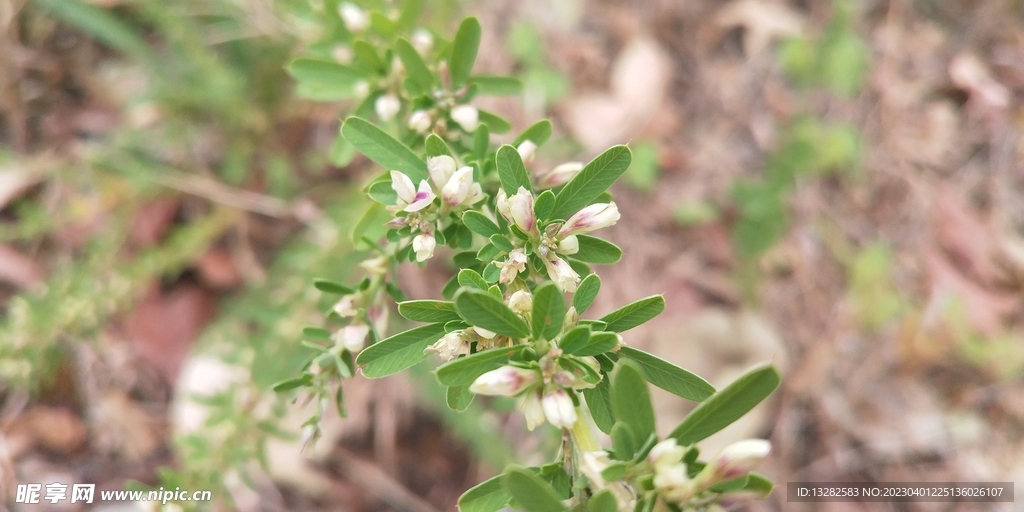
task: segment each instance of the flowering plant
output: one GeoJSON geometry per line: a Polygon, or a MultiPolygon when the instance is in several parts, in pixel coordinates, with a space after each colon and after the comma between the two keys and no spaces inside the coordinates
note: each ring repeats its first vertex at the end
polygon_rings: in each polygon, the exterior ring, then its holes
{"type": "Polygon", "coordinates": [[[314,286],[339,298],[328,315],[332,330],[310,327],[304,331],[316,353],[299,377],[278,384],[278,392],[302,388],[323,405],[307,423],[307,439],[315,439],[325,406],[333,398],[343,412],[340,380],[358,373],[373,379],[397,373],[435,355],[442,363],[435,371],[452,410],[464,410],[477,394],[517,397],[530,430],[546,424],[562,431],[562,449],[557,461],[541,467],[513,467],[467,491],[458,502],[461,511],[488,512],[510,506],[530,511],[589,510],[593,511],[716,510],[770,493],[771,481],[750,471],[770,450],[767,441],[747,440],[730,446],[708,461],[701,461],[695,444],[746,414],[778,386],[779,374],[770,366],[756,367],[720,391],[694,373],[626,344],[621,334],[657,316],[666,306],[661,295],[643,298],[596,319],[584,317],[600,290],[602,281],[587,264],[613,264],[621,258],[620,248],[590,234],[620,221],[620,212],[607,190],[627,169],[632,156],[627,146],[614,146],[587,163],[568,162],[540,174],[530,170],[534,153],[549,138],[552,124],[544,119],[525,130],[510,144],[494,145],[490,134],[510,131],[509,122],[471,105],[475,95],[516,91],[515,79],[471,74],[482,31],[476,18],[464,19],[451,43],[418,29],[409,40],[397,35],[412,26],[403,13],[396,19],[346,3],[338,8],[349,42],[332,50],[335,60],[299,59],[291,67],[303,90],[324,90],[323,76],[348,81],[346,86],[330,85],[362,101],[341,128],[342,139],[385,170],[365,188],[374,203],[355,229],[355,238],[373,253],[361,265],[367,276],[356,287],[319,279],[314,286]],[[457,251],[451,259],[459,269],[435,300],[405,300],[395,268],[404,261],[421,264],[440,255],[442,246],[457,251]],[[700,404],[666,437],[658,437],[648,383],[700,404]],[[387,336],[390,298],[402,317],[424,325],[387,336]],[[600,447],[593,432],[595,427],[610,437],[611,448],[600,447]]]}

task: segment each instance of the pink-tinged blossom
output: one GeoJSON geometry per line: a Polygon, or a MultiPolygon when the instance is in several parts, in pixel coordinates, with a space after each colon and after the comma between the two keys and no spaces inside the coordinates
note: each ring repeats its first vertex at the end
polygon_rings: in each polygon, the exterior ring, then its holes
{"type": "Polygon", "coordinates": [[[518,290],[509,297],[508,304],[513,311],[520,315],[527,315],[532,311],[533,297],[531,293],[525,290],[518,290]]]}
{"type": "Polygon", "coordinates": [[[489,340],[494,338],[497,334],[493,331],[488,330],[477,326],[473,326],[472,330],[481,338],[489,340]]]}
{"type": "Polygon", "coordinates": [[[580,281],[580,277],[565,260],[555,257],[552,259],[545,259],[544,262],[549,277],[561,291],[568,293],[575,292],[580,281]]]}
{"type": "Polygon", "coordinates": [[[522,404],[523,411],[526,421],[528,430],[532,431],[538,426],[545,422],[545,413],[541,401],[539,390],[534,392],[530,392],[525,395],[522,404]]]}
{"type": "Polygon", "coordinates": [[[511,366],[506,366],[481,374],[470,386],[469,390],[476,394],[495,396],[513,396],[528,388],[539,380],[539,373],[535,370],[527,369],[511,366]]]}
{"type": "Polygon", "coordinates": [[[555,389],[545,394],[542,399],[541,404],[547,421],[557,428],[569,428],[577,421],[577,415],[573,401],[565,390],[561,389],[555,389]]]}
{"type": "Polygon", "coordinates": [[[537,181],[537,187],[542,189],[555,187],[566,183],[576,176],[583,168],[585,164],[578,162],[568,162],[559,165],[541,176],[537,181]]]}
{"type": "Polygon", "coordinates": [[[518,191],[508,199],[508,207],[512,222],[521,230],[527,234],[531,234],[536,233],[536,220],[534,210],[534,198],[531,192],[524,187],[520,186],[518,191]]]}
{"type": "Polygon", "coordinates": [[[619,220],[620,216],[617,206],[614,202],[593,204],[584,208],[569,218],[558,231],[557,236],[560,239],[567,236],[590,232],[595,230],[614,225],[619,220]]]}
{"type": "Polygon", "coordinates": [[[432,345],[424,350],[424,352],[436,352],[444,360],[449,361],[454,359],[461,355],[468,355],[470,351],[470,343],[465,338],[462,331],[455,331],[447,334],[432,345]]]}
{"type": "Polygon", "coordinates": [[[707,479],[707,486],[718,482],[730,480],[744,476],[762,462],[772,448],[768,441],[757,439],[747,439],[730,444],[721,450],[716,456],[702,471],[703,478],[707,479]]]}
{"type": "Polygon", "coordinates": [[[529,165],[533,160],[537,146],[533,141],[525,140],[516,148],[524,164],[529,165]]]}
{"type": "Polygon", "coordinates": [[[333,338],[335,342],[339,344],[351,352],[355,353],[362,349],[365,345],[366,338],[369,333],[369,326],[361,323],[355,323],[342,328],[336,332],[333,338]]]}
{"type": "Polygon", "coordinates": [[[392,187],[395,191],[398,197],[398,206],[405,211],[410,212],[417,212],[430,205],[436,197],[431,188],[427,180],[422,180],[418,190],[414,188],[412,180],[406,175],[398,171],[391,171],[392,187]]]}
{"type": "Polygon", "coordinates": [[[466,166],[455,171],[442,189],[442,197],[445,203],[453,207],[462,204],[469,196],[470,188],[473,183],[473,168],[466,166]]]}
{"type": "Polygon", "coordinates": [[[571,235],[564,238],[558,242],[558,245],[556,250],[559,254],[568,255],[576,254],[579,250],[579,243],[576,235],[571,235]]]}
{"type": "Polygon", "coordinates": [[[496,264],[500,269],[499,278],[499,282],[503,284],[508,284],[514,281],[520,272],[522,272],[526,269],[527,257],[522,248],[516,248],[511,251],[504,262],[497,262],[496,264]]]}

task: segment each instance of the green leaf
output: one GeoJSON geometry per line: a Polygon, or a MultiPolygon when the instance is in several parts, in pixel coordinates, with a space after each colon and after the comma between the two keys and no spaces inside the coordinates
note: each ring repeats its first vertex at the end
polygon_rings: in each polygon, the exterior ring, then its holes
{"type": "Polygon", "coordinates": [[[500,250],[506,252],[510,252],[514,250],[514,246],[512,244],[505,235],[500,234],[496,234],[489,237],[489,242],[500,250]]]}
{"type": "Polygon", "coordinates": [[[415,84],[421,93],[429,93],[435,82],[434,77],[420,55],[410,43],[405,38],[400,38],[395,41],[394,49],[402,63],[410,80],[415,84]]]}
{"type": "Polygon", "coordinates": [[[615,422],[611,430],[610,436],[612,441],[612,447],[616,458],[623,460],[631,460],[639,447],[638,435],[634,434],[630,425],[622,420],[615,422]]]}
{"type": "Polygon", "coordinates": [[[302,387],[311,385],[313,376],[308,373],[303,373],[300,377],[289,379],[276,383],[272,388],[274,392],[286,392],[302,387]]]}
{"type": "Polygon", "coordinates": [[[629,425],[636,441],[646,440],[651,434],[655,433],[655,417],[647,384],[639,370],[630,364],[620,361],[612,375],[612,404],[615,417],[629,425]]]}
{"type": "Polygon", "coordinates": [[[481,37],[481,27],[479,22],[474,16],[463,20],[460,25],[453,42],[449,65],[450,72],[453,88],[457,89],[467,82],[476,59],[481,37]]]}
{"type": "Polygon", "coordinates": [[[522,93],[523,88],[522,84],[518,79],[508,76],[490,76],[479,75],[471,77],[470,82],[477,85],[479,94],[498,96],[514,96],[522,93]]]}
{"type": "Polygon", "coordinates": [[[439,322],[443,323],[460,318],[452,302],[433,300],[413,300],[399,303],[398,310],[401,316],[409,320],[413,321],[435,323],[439,322]]]}
{"type": "Polygon", "coordinates": [[[576,235],[578,240],[579,248],[578,252],[569,257],[585,262],[599,264],[612,264],[617,262],[621,259],[622,253],[621,249],[613,243],[592,236],[580,234],[576,235]]]}
{"type": "Polygon", "coordinates": [[[313,341],[331,341],[331,332],[325,329],[317,327],[305,327],[302,331],[302,338],[313,341]]]}
{"type": "Polygon", "coordinates": [[[779,385],[780,377],[776,369],[768,365],[762,365],[753,368],[726,387],[701,402],[672,432],[669,436],[677,439],[680,445],[687,445],[698,442],[732,423],[744,415],[765,398],[779,385]]]}
{"type": "Polygon", "coordinates": [[[458,274],[458,281],[461,286],[463,286],[485,291],[489,288],[489,285],[479,273],[471,269],[462,269],[458,274]]]}
{"type": "Polygon", "coordinates": [[[554,338],[561,331],[567,310],[567,306],[563,294],[554,283],[549,282],[538,287],[534,292],[532,314],[531,312],[532,332],[534,339],[544,338],[550,340],[554,338]]]}
{"type": "Polygon", "coordinates": [[[393,217],[382,204],[374,202],[369,206],[360,219],[353,228],[352,235],[352,239],[358,247],[366,237],[371,240],[378,240],[386,233],[387,228],[383,225],[393,217]]]}
{"type": "Polygon", "coordinates": [[[542,221],[546,221],[550,219],[550,215],[555,206],[555,194],[550,190],[545,190],[538,195],[534,204],[534,212],[538,220],[542,221]]]}
{"type": "Polygon", "coordinates": [[[755,472],[750,472],[747,476],[747,480],[746,484],[743,488],[744,491],[750,491],[759,493],[764,496],[768,496],[772,492],[774,485],[772,481],[765,476],[755,472]]]}
{"type": "Polygon", "coordinates": [[[362,368],[362,372],[365,377],[374,378],[384,377],[406,369],[425,359],[424,349],[441,338],[445,333],[444,324],[438,323],[416,328],[394,335],[368,347],[357,356],[356,363],[362,368]]]}
{"type": "Polygon", "coordinates": [[[474,132],[473,137],[473,153],[481,160],[486,159],[486,155],[490,144],[490,132],[488,126],[485,124],[480,124],[474,132]]]}
{"type": "Polygon", "coordinates": [[[488,293],[467,288],[457,293],[455,297],[455,303],[459,313],[470,324],[513,338],[524,338],[528,336],[529,330],[524,320],[517,315],[500,300],[488,293]]]}
{"type": "Polygon", "coordinates": [[[446,155],[451,156],[452,154],[446,143],[442,138],[432,132],[425,140],[425,151],[427,157],[446,155]]]}
{"type": "Polygon", "coordinates": [[[470,210],[465,213],[462,218],[464,224],[473,232],[489,238],[493,235],[499,235],[501,231],[497,224],[480,211],[470,210]]]}
{"type": "Polygon", "coordinates": [[[564,333],[557,344],[566,354],[575,354],[575,351],[584,348],[589,342],[591,329],[586,326],[577,326],[564,333]]]}
{"type": "Polygon", "coordinates": [[[387,73],[388,67],[378,54],[374,46],[364,40],[357,40],[352,43],[352,48],[354,56],[354,65],[365,69],[371,73],[381,75],[387,73]]]}
{"type": "Polygon", "coordinates": [[[425,162],[418,157],[412,150],[371,123],[358,117],[348,117],[342,127],[342,134],[361,152],[373,161],[387,169],[400,171],[410,177],[416,185],[420,181],[428,178],[425,162]]]}
{"type": "Polygon", "coordinates": [[[622,347],[618,353],[621,357],[625,357],[639,364],[646,376],[648,381],[656,386],[683,398],[698,402],[702,401],[712,395],[715,391],[714,387],[704,379],[689,371],[653,355],[632,347],[622,347]]]}
{"type": "Polygon", "coordinates": [[[584,345],[573,350],[573,354],[579,356],[593,356],[605,353],[614,349],[619,343],[619,336],[613,332],[593,332],[590,336],[588,342],[584,345]]]}
{"type": "Polygon", "coordinates": [[[521,133],[513,142],[513,146],[517,146],[528,139],[538,146],[542,145],[550,138],[552,131],[552,125],[549,120],[545,119],[532,125],[521,133]]]}
{"type": "Polygon", "coordinates": [[[392,186],[392,183],[389,178],[388,180],[382,180],[371,183],[366,187],[366,193],[372,200],[385,205],[396,205],[398,197],[396,192],[392,186]]]}
{"type": "Polygon", "coordinates": [[[578,314],[582,314],[588,309],[595,299],[601,288],[601,278],[596,274],[591,274],[583,278],[572,298],[573,305],[576,309],[578,314]]]}
{"type": "Polygon", "coordinates": [[[642,324],[653,318],[662,312],[665,307],[665,303],[664,298],[660,295],[655,295],[635,301],[609,313],[599,320],[607,322],[607,330],[615,332],[622,332],[642,324]]]}
{"type": "Polygon", "coordinates": [[[322,101],[330,101],[348,98],[355,96],[356,84],[363,80],[363,74],[357,70],[333,61],[308,58],[301,58],[291,61],[287,67],[287,71],[298,83],[297,93],[302,97],[322,101]]]}
{"type": "Polygon", "coordinates": [[[490,112],[480,109],[478,109],[479,122],[488,126],[491,132],[498,134],[506,133],[512,129],[511,123],[502,117],[490,112]]]}
{"type": "Polygon", "coordinates": [[[495,157],[498,174],[502,189],[510,196],[518,192],[520,187],[525,187],[527,190],[532,191],[530,174],[526,169],[521,157],[515,147],[508,145],[503,145],[498,150],[495,157]]]}
{"type": "Polygon", "coordinates": [[[345,295],[354,293],[354,289],[348,286],[330,280],[318,278],[313,280],[313,284],[316,289],[326,293],[338,295],[345,295]]]}
{"type": "Polygon", "coordinates": [[[378,11],[370,11],[370,26],[374,31],[388,39],[393,38],[398,30],[395,23],[382,13],[378,11]]]}
{"type": "Polygon", "coordinates": [[[595,423],[602,432],[610,434],[615,421],[612,412],[610,382],[606,375],[597,385],[596,387],[582,390],[583,394],[592,417],[595,423]]]}
{"type": "Polygon", "coordinates": [[[607,150],[587,164],[574,178],[564,185],[556,197],[556,207],[552,217],[566,219],[590,203],[608,189],[629,166],[631,159],[631,154],[628,148],[622,145],[617,145],[607,150]]]}
{"type": "Polygon", "coordinates": [[[458,411],[464,411],[472,402],[475,395],[468,390],[468,385],[463,385],[457,386],[448,387],[446,391],[446,403],[451,410],[458,411]]]}
{"type": "Polygon", "coordinates": [[[467,386],[473,383],[480,375],[500,367],[507,363],[510,358],[526,347],[521,345],[514,347],[498,347],[485,350],[456,359],[439,366],[436,371],[436,375],[439,382],[447,386],[467,386]]]}
{"type": "Polygon", "coordinates": [[[425,2],[424,0],[404,0],[399,7],[400,11],[396,23],[396,29],[400,29],[404,31],[411,31],[417,22],[423,9],[425,2]]]}
{"type": "Polygon", "coordinates": [[[505,507],[512,496],[504,485],[504,475],[497,475],[467,490],[458,500],[458,512],[496,512],[505,507]]]}
{"type": "Polygon", "coordinates": [[[611,490],[606,488],[594,495],[587,504],[589,512],[618,512],[618,507],[617,500],[611,490]]]}
{"type": "Polygon", "coordinates": [[[558,497],[553,488],[537,476],[522,468],[512,467],[505,470],[504,479],[505,485],[511,495],[526,512],[568,512],[568,510],[558,497]]]}

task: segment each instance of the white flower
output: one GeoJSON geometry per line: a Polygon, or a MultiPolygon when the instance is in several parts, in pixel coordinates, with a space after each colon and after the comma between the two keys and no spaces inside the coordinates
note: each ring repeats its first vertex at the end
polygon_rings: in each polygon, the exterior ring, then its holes
{"type": "Polygon", "coordinates": [[[413,181],[407,176],[399,171],[392,170],[390,175],[392,179],[392,187],[395,191],[398,197],[398,206],[408,212],[415,212],[421,210],[431,204],[436,196],[431,189],[430,185],[426,180],[422,180],[418,190],[414,189],[413,181]]]}
{"type": "Polygon", "coordinates": [[[549,188],[558,186],[567,182],[577,175],[583,169],[584,164],[580,162],[568,162],[559,165],[543,175],[537,180],[537,188],[549,188]]]}
{"type": "Polygon", "coordinates": [[[768,441],[757,439],[749,439],[733,443],[722,449],[719,453],[701,472],[697,477],[705,481],[708,486],[718,482],[731,480],[745,475],[763,461],[770,451],[771,446],[768,441]]]}
{"type": "Polygon", "coordinates": [[[536,233],[536,220],[534,212],[534,198],[531,192],[521,185],[518,191],[508,199],[509,220],[525,233],[530,234],[536,233]]]}
{"type": "Polygon", "coordinates": [[[655,476],[653,482],[655,487],[661,496],[670,501],[677,503],[681,503],[691,498],[697,491],[693,481],[687,476],[685,464],[674,464],[676,465],[655,468],[655,476]]]}
{"type": "Polygon", "coordinates": [[[465,132],[474,132],[479,123],[479,112],[475,107],[468,105],[459,105],[451,110],[451,117],[465,132]]]}
{"type": "Polygon", "coordinates": [[[424,352],[437,352],[441,358],[447,361],[453,360],[460,355],[468,355],[470,351],[470,344],[462,335],[462,331],[455,331],[445,335],[431,346],[426,348],[424,352]]]}
{"type": "Polygon", "coordinates": [[[473,183],[473,168],[468,166],[459,169],[455,171],[442,189],[442,197],[445,203],[453,207],[461,204],[468,198],[471,184],[473,183]]]}
{"type": "Polygon", "coordinates": [[[504,366],[498,369],[487,372],[478,377],[469,387],[470,391],[477,394],[496,396],[515,396],[539,380],[539,373],[535,370],[527,369],[511,366],[504,366]]]}
{"type": "Polygon", "coordinates": [[[560,290],[568,293],[575,292],[580,281],[580,277],[565,260],[555,257],[553,260],[549,259],[544,260],[549,278],[557,285],[560,290]]]}
{"type": "Polygon", "coordinates": [[[420,55],[424,55],[430,51],[433,45],[433,36],[429,31],[423,28],[420,28],[415,30],[411,37],[410,42],[420,55]]]}
{"type": "Polygon", "coordinates": [[[493,339],[497,335],[495,332],[476,326],[472,327],[473,331],[482,338],[487,339],[493,339]]]}
{"type": "Polygon", "coordinates": [[[333,337],[334,341],[350,351],[354,353],[362,349],[365,345],[366,336],[369,334],[369,326],[360,322],[355,324],[351,324],[337,331],[333,337]]]}
{"type": "Polygon", "coordinates": [[[457,163],[451,156],[445,155],[441,155],[427,158],[427,167],[430,178],[437,190],[442,190],[456,171],[457,167],[457,163]]]}
{"type": "Polygon", "coordinates": [[[524,140],[516,149],[524,163],[524,164],[528,165],[532,162],[537,146],[535,143],[529,140],[524,140]]]}
{"type": "Polygon", "coordinates": [[[572,400],[566,391],[562,389],[556,389],[546,394],[541,400],[541,404],[547,421],[556,427],[563,428],[569,428],[577,421],[577,414],[572,400]]]}
{"type": "Polygon", "coordinates": [[[545,422],[545,414],[540,397],[539,392],[532,392],[526,394],[522,403],[522,407],[527,424],[527,428],[531,431],[541,424],[545,422]]]}
{"type": "Polygon", "coordinates": [[[568,219],[558,231],[557,236],[559,238],[577,234],[590,232],[595,230],[613,225],[619,220],[620,216],[617,206],[614,202],[593,204],[582,209],[568,219]]]}
{"type": "Polygon", "coordinates": [[[359,80],[353,87],[353,92],[356,97],[363,98],[367,96],[370,92],[370,88],[369,83],[363,80],[359,80]]]}
{"type": "Polygon", "coordinates": [[[334,305],[333,309],[341,318],[355,316],[358,312],[355,302],[355,298],[351,295],[345,295],[334,305]]]}
{"type": "Polygon", "coordinates": [[[579,250],[579,245],[577,235],[570,235],[559,241],[556,251],[561,254],[568,255],[576,254],[579,250]]]}
{"type": "Polygon", "coordinates": [[[394,117],[397,114],[401,107],[401,102],[394,94],[386,94],[377,98],[374,105],[376,113],[382,121],[388,121],[394,117]]]}
{"type": "Polygon", "coordinates": [[[525,290],[518,290],[511,295],[508,302],[509,307],[518,314],[523,315],[529,314],[532,310],[533,300],[532,294],[525,290]]]}
{"type": "Polygon", "coordinates": [[[508,197],[504,190],[499,188],[499,189],[495,197],[496,203],[496,208],[503,217],[511,221],[511,209],[508,197]]]}
{"type": "Polygon", "coordinates": [[[428,112],[424,110],[415,110],[409,117],[407,123],[408,128],[413,131],[420,134],[426,133],[432,127],[432,120],[428,112]]]}
{"type": "Polygon", "coordinates": [[[369,273],[375,275],[382,275],[387,273],[390,268],[389,259],[384,256],[379,256],[379,257],[367,259],[360,263],[360,266],[369,273]]]}
{"type": "Polygon", "coordinates": [[[351,3],[345,2],[340,5],[338,9],[339,14],[348,29],[354,32],[360,32],[366,29],[369,24],[369,19],[365,12],[357,6],[351,3]]]}
{"type": "Polygon", "coordinates": [[[647,457],[648,463],[656,469],[660,468],[665,469],[680,464],[685,454],[685,448],[681,447],[674,438],[668,438],[652,447],[647,457]]]}
{"type": "Polygon", "coordinates": [[[349,46],[340,44],[334,46],[332,50],[332,57],[338,62],[342,64],[350,64],[353,59],[353,52],[349,46]]]}
{"type": "Polygon", "coordinates": [[[414,237],[412,243],[412,247],[416,254],[416,260],[419,262],[425,261],[433,256],[434,250],[436,246],[436,241],[432,233],[421,233],[414,237]]]}
{"type": "Polygon", "coordinates": [[[508,284],[515,280],[519,273],[526,269],[527,257],[523,249],[517,248],[510,252],[505,262],[497,262],[496,265],[500,267],[499,282],[503,284],[508,284]]]}

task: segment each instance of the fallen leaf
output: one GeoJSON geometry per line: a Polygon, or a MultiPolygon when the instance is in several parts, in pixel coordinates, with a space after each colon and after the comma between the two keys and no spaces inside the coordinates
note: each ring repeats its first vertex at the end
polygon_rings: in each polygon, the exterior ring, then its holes
{"type": "Polygon", "coordinates": [[[227,250],[220,248],[213,248],[203,254],[196,263],[196,269],[201,280],[210,287],[219,290],[231,289],[239,285],[242,281],[242,277],[231,253],[227,250]]]}
{"type": "Polygon", "coordinates": [[[785,37],[798,36],[804,32],[805,19],[787,6],[761,0],[741,0],[729,4],[718,12],[715,20],[718,25],[725,28],[740,27],[744,28],[744,51],[747,57],[755,56],[767,48],[772,41],[785,37]]]}
{"type": "Polygon", "coordinates": [[[0,245],[0,282],[8,282],[22,289],[28,289],[40,283],[45,277],[46,273],[42,266],[35,260],[5,245],[0,245]]]}
{"type": "Polygon", "coordinates": [[[71,411],[65,408],[42,406],[36,406],[29,409],[21,419],[30,431],[37,445],[47,450],[62,454],[69,454],[81,447],[86,440],[88,432],[81,419],[71,411]]]}
{"type": "Polygon", "coordinates": [[[932,216],[936,237],[939,244],[965,276],[969,276],[980,283],[986,285],[992,281],[995,273],[994,257],[996,252],[996,248],[992,233],[987,223],[971,210],[969,206],[961,200],[959,194],[948,188],[941,188],[934,197],[932,216]]]}
{"type": "Polygon", "coordinates": [[[125,321],[125,330],[139,356],[159,371],[169,383],[175,382],[182,363],[194,341],[202,329],[215,314],[216,300],[212,292],[193,284],[181,284],[163,294],[155,284],[125,321]]]}
{"type": "Polygon", "coordinates": [[[160,242],[174,220],[178,213],[180,205],[179,199],[175,197],[162,197],[150,201],[142,205],[135,213],[131,229],[131,239],[140,247],[144,248],[153,246],[160,242]]]}
{"type": "Polygon", "coordinates": [[[1010,101],[1010,93],[1008,89],[993,78],[989,69],[975,54],[967,52],[961,52],[954,57],[950,63],[949,68],[950,77],[954,84],[970,93],[971,97],[976,99],[988,107],[999,109],[1007,107],[1010,101]]]}
{"type": "Polygon", "coordinates": [[[0,170],[0,211],[9,203],[20,196],[41,180],[40,176],[16,169],[8,169],[4,170],[0,170]]]}

